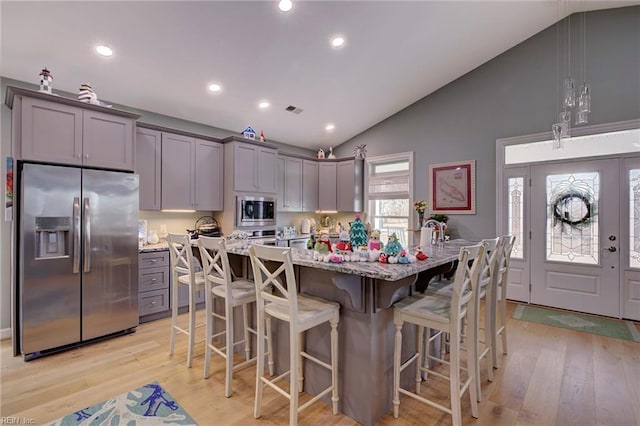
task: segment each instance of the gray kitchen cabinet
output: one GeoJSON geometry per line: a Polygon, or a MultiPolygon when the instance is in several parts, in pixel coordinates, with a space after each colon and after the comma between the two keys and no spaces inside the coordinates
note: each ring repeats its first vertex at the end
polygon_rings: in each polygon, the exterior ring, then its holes
{"type": "Polygon", "coordinates": [[[223,210],[223,148],[222,144],[210,141],[195,139],[195,146],[194,171],[194,190],[195,206],[196,210],[209,211],[219,211],[223,210]]]}
{"type": "Polygon", "coordinates": [[[162,169],[161,178],[162,186],[161,190],[162,194],[161,205],[163,210],[182,210],[180,209],[211,211],[216,210],[222,210],[223,177],[222,170],[222,146],[218,143],[165,132],[162,136],[162,169]]]}
{"type": "Polygon", "coordinates": [[[355,186],[354,183],[354,160],[339,161],[336,166],[337,186],[336,190],[337,200],[337,210],[349,212],[354,211],[355,186]]]}
{"type": "Polygon", "coordinates": [[[278,211],[298,212],[302,211],[302,184],[303,160],[299,158],[279,155],[277,160],[278,164],[278,190],[277,205],[278,211]]]}
{"type": "Polygon", "coordinates": [[[337,187],[337,162],[318,162],[318,204],[319,210],[326,211],[337,211],[337,195],[336,191],[337,187]]]}
{"type": "Polygon", "coordinates": [[[138,127],[136,133],[136,153],[135,170],[139,177],[139,208],[143,210],[161,210],[161,156],[162,152],[161,143],[161,137],[162,133],[160,131],[138,127]]]}
{"type": "MultiPolygon", "coordinates": [[[[189,286],[181,285],[178,290],[178,307],[183,308],[188,307],[189,303],[189,286]]],[[[195,301],[197,306],[196,305],[196,309],[200,309],[204,307],[203,305],[205,301],[205,290],[200,290],[196,292],[196,297],[195,301]]]]}
{"type": "Polygon", "coordinates": [[[139,276],[138,280],[139,296],[139,315],[141,323],[154,319],[162,317],[161,313],[166,314],[170,308],[170,302],[169,293],[171,279],[169,253],[168,251],[156,251],[152,252],[144,252],[139,254],[139,276]]]}
{"type": "Polygon", "coordinates": [[[22,89],[11,88],[12,93],[20,95],[20,114],[18,122],[20,129],[20,153],[18,157],[22,159],[74,165],[80,165],[123,170],[134,170],[134,122],[138,115],[91,105],[86,105],[78,101],[46,95],[49,99],[42,99],[42,94],[22,89]]]}
{"type": "Polygon", "coordinates": [[[233,168],[234,190],[242,192],[267,193],[277,193],[277,150],[247,143],[233,142],[232,146],[233,152],[233,168]]]}
{"type": "Polygon", "coordinates": [[[318,165],[318,161],[303,160],[302,169],[302,212],[314,212],[319,209],[318,206],[318,186],[319,182],[318,165]]]}

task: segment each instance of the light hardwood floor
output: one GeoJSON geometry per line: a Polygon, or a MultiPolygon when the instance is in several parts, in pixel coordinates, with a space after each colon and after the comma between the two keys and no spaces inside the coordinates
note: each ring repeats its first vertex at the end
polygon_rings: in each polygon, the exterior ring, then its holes
{"type": "MultiPolygon", "coordinates": [[[[212,358],[212,375],[206,380],[202,379],[204,356],[203,342],[198,346],[192,368],[186,368],[186,337],[179,337],[174,357],[168,356],[170,322],[168,318],[139,326],[136,333],[24,363],[21,357],[12,357],[11,340],[1,341],[1,358],[0,415],[33,418],[36,424],[41,424],[153,381],[159,382],[200,425],[282,425],[288,422],[288,402],[271,390],[265,390],[262,419],[253,419],[255,367],[249,366],[234,375],[234,395],[224,399],[224,365],[219,357],[212,358]]],[[[640,425],[640,344],[518,320],[509,319],[509,354],[503,357],[493,383],[486,381],[486,370],[482,368],[483,381],[479,420],[471,418],[468,397],[463,407],[463,424],[476,425],[640,425]]],[[[451,425],[451,417],[405,396],[401,401],[399,418],[394,420],[391,409],[380,421],[378,425],[451,425]]],[[[320,401],[300,415],[300,425],[357,425],[355,421],[343,415],[333,416],[329,406],[320,401]]],[[[448,385],[440,382],[422,388],[430,393],[447,397],[448,385]]],[[[509,304],[510,313],[516,304],[509,304]]]]}

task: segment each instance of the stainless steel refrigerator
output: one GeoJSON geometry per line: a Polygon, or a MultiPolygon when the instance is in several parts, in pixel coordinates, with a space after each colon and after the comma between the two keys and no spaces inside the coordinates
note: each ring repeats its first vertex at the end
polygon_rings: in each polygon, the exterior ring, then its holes
{"type": "Polygon", "coordinates": [[[14,352],[29,360],[44,354],[115,333],[133,331],[138,324],[138,176],[130,173],[29,163],[18,163],[19,174],[17,259],[18,265],[16,311],[19,338],[14,338],[14,352]]]}

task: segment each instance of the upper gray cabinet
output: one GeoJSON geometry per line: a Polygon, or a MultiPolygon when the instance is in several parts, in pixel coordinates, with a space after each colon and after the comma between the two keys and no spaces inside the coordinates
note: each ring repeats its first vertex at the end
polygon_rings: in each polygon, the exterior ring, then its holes
{"type": "Polygon", "coordinates": [[[303,197],[302,181],[303,173],[303,160],[299,158],[291,157],[283,155],[278,155],[278,194],[277,199],[278,207],[278,211],[285,211],[298,212],[302,211],[303,197]]]}
{"type": "Polygon", "coordinates": [[[233,152],[233,186],[234,190],[240,192],[269,193],[273,194],[277,193],[277,150],[272,148],[264,147],[248,143],[236,142],[232,142],[229,147],[233,152]]]}
{"type": "Polygon", "coordinates": [[[336,162],[318,162],[319,169],[318,172],[318,198],[319,210],[326,211],[337,211],[337,196],[336,192],[337,184],[337,173],[336,162]]]}
{"type": "Polygon", "coordinates": [[[355,190],[354,179],[354,160],[346,160],[338,163],[336,172],[337,178],[337,186],[336,190],[337,198],[337,207],[338,211],[354,211],[355,190]]]}
{"type": "Polygon", "coordinates": [[[318,183],[318,209],[324,211],[359,212],[363,210],[363,160],[348,159],[346,160],[319,162],[318,183]]]}
{"type": "Polygon", "coordinates": [[[139,208],[145,210],[161,210],[161,156],[162,152],[161,139],[162,134],[160,131],[138,127],[136,133],[136,161],[135,170],[139,175],[139,208]]]}
{"type": "Polygon", "coordinates": [[[318,203],[318,188],[319,182],[318,161],[303,160],[302,169],[303,174],[302,179],[302,211],[307,212],[312,212],[319,210],[318,203]]]}
{"type": "Polygon", "coordinates": [[[162,190],[161,206],[163,210],[191,210],[214,211],[223,210],[223,152],[222,145],[216,142],[198,139],[184,135],[167,133],[165,131],[162,135],[162,170],[161,174],[162,190]]]}
{"type": "Polygon", "coordinates": [[[58,97],[29,90],[9,86],[6,104],[13,109],[13,115],[16,155],[18,159],[126,170],[134,170],[134,131],[135,121],[139,116],[131,113],[83,103],[72,99],[58,97]]]}

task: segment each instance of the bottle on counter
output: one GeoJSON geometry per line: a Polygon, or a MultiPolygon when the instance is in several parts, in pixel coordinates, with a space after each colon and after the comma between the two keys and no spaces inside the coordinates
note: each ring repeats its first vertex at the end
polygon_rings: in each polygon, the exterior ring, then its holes
{"type": "Polygon", "coordinates": [[[311,233],[310,237],[307,242],[307,249],[309,249],[313,250],[315,245],[315,234],[313,233],[311,233]]]}

